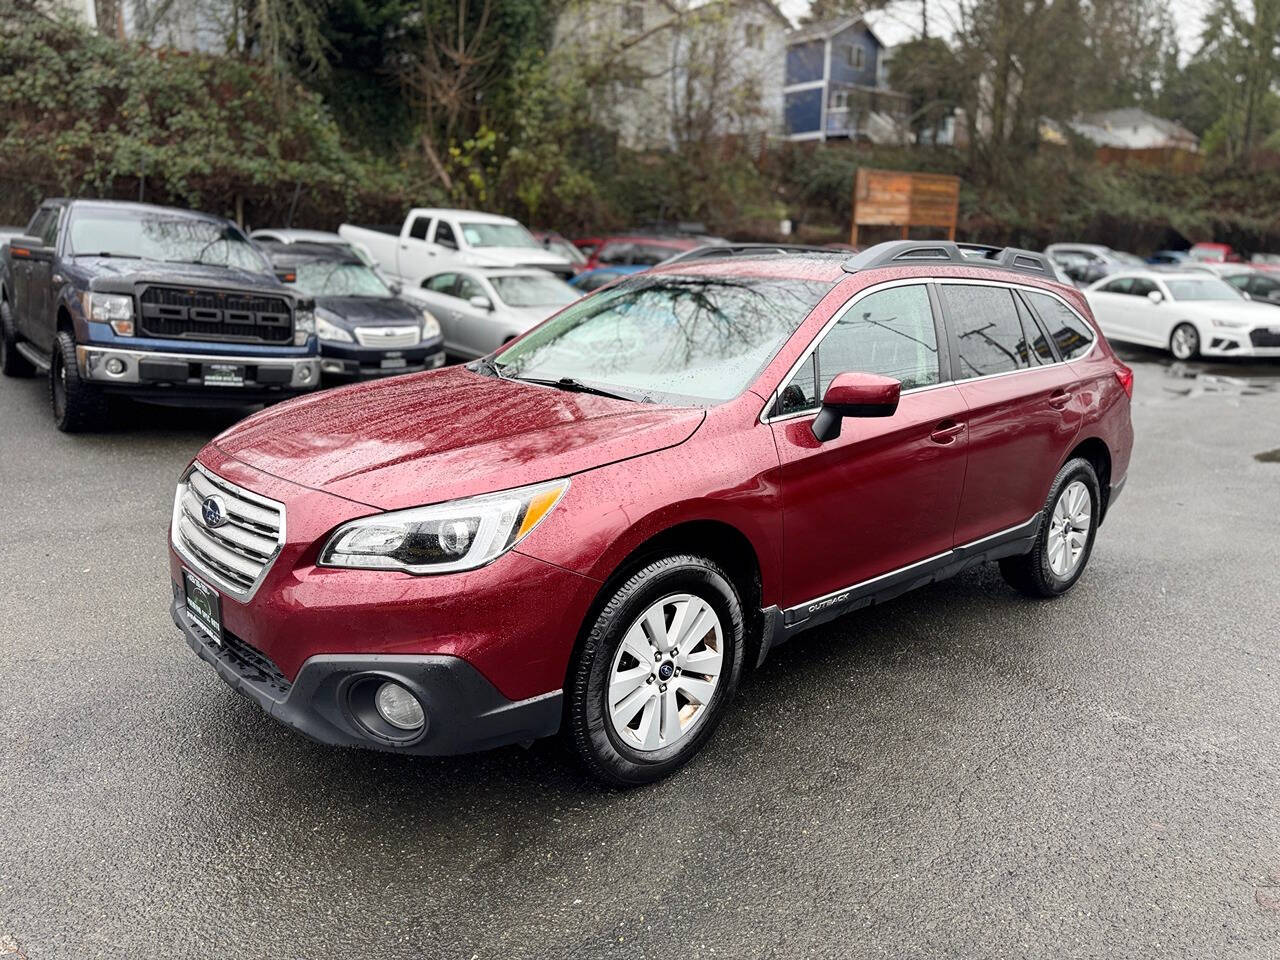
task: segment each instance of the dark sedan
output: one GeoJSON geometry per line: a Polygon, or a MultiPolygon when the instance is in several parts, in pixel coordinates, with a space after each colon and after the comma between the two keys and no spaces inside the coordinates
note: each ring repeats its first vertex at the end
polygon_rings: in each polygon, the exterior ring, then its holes
{"type": "Polygon", "coordinates": [[[320,343],[322,376],[331,381],[349,381],[430,369],[444,365],[443,340],[438,322],[421,308],[399,298],[396,291],[344,245],[317,243],[281,244],[268,242],[260,244],[279,271],[293,271],[298,290],[315,299],[317,334],[320,343]]]}

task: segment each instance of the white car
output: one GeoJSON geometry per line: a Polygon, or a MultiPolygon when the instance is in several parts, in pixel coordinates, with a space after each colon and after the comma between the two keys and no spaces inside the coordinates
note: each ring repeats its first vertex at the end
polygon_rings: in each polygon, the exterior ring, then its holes
{"type": "Polygon", "coordinates": [[[453,268],[427,277],[420,287],[404,290],[403,295],[422,305],[438,320],[443,332],[445,349],[449,354],[470,359],[489,354],[510,340],[526,332],[581,296],[579,292],[553,274],[543,270],[487,268],[463,269],[453,268]]]}
{"type": "Polygon", "coordinates": [[[263,241],[283,244],[306,243],[316,243],[341,247],[350,251],[359,259],[370,267],[377,268],[377,263],[368,248],[364,244],[346,240],[336,232],[294,228],[260,228],[250,232],[250,238],[256,241],[263,241]]]}
{"type": "Polygon", "coordinates": [[[1102,330],[1109,339],[1168,349],[1180,361],[1201,356],[1280,357],[1280,312],[1272,305],[1251,301],[1225,280],[1202,272],[1158,273],[1147,270],[1112,274],[1088,288],[1085,295],[1102,330]]]}
{"type": "Polygon", "coordinates": [[[565,257],[545,247],[518,221],[508,217],[474,211],[431,208],[415,208],[409,211],[400,227],[378,228],[344,224],[339,227],[339,235],[349,242],[364,244],[387,273],[404,281],[407,286],[416,287],[425,279],[449,268],[511,267],[538,268],[550,271],[566,279],[574,275],[575,268],[565,257]]]}

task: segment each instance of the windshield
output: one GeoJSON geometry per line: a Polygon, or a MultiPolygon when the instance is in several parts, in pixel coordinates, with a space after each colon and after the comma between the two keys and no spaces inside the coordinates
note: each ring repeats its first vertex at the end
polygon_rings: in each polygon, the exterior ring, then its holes
{"type": "Polygon", "coordinates": [[[558,238],[551,238],[545,246],[548,250],[562,256],[574,264],[585,264],[588,260],[581,250],[566,240],[558,238]]]}
{"type": "Polygon", "coordinates": [[[536,247],[540,246],[530,233],[520,224],[461,222],[460,227],[468,245],[472,247],[536,247]]]}
{"type": "Polygon", "coordinates": [[[560,306],[573,302],[579,298],[580,294],[566,283],[551,275],[524,274],[520,275],[492,276],[489,279],[502,302],[511,307],[527,307],[560,306]]]}
{"type": "Polygon", "coordinates": [[[641,274],[574,304],[494,358],[503,376],[555,381],[567,377],[626,395],[669,402],[698,404],[722,402],[740,394],[831,288],[832,283],[774,278],[737,278],[641,274]]]}
{"type": "Polygon", "coordinates": [[[1215,277],[1206,276],[1202,279],[1172,279],[1165,281],[1173,301],[1237,301],[1243,298],[1241,294],[1229,284],[1215,277]]]}
{"type": "Polygon", "coordinates": [[[270,265],[239,229],[230,223],[184,215],[172,211],[75,207],[69,225],[69,251],[71,255],[111,255],[181,263],[196,263],[239,268],[262,273],[271,273],[270,265]]]}
{"type": "Polygon", "coordinates": [[[317,260],[297,265],[295,286],[309,297],[357,297],[390,298],[394,295],[378,276],[367,266],[358,263],[317,260]]]}

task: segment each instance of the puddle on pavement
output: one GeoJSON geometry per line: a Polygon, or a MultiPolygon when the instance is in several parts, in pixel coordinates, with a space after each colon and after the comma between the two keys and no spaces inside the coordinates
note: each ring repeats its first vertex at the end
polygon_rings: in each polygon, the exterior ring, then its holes
{"type": "Polygon", "coordinates": [[[1280,448],[1255,454],[1255,460],[1265,463],[1280,463],[1280,448]]]}
{"type": "Polygon", "coordinates": [[[1257,396],[1273,392],[1280,383],[1280,366],[1271,376],[1239,373],[1218,367],[1208,368],[1198,365],[1175,361],[1163,370],[1165,377],[1175,382],[1164,386],[1164,392],[1184,397],[1215,396],[1246,397],[1257,396]]]}

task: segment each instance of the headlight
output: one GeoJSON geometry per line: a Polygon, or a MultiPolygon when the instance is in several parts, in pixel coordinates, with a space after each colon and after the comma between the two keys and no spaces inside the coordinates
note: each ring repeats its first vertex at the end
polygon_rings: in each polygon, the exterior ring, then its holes
{"type": "Polygon", "coordinates": [[[321,566],[393,570],[417,574],[447,573],[478,568],[508,551],[529,534],[544,517],[552,511],[570,484],[568,478],[451,502],[376,515],[347,523],[336,531],[320,553],[321,566]]]}
{"type": "Polygon", "coordinates": [[[100,293],[83,293],[80,298],[86,316],[92,321],[109,323],[116,334],[122,336],[132,336],[135,332],[132,296],[100,293]]]}
{"type": "Polygon", "coordinates": [[[354,339],[351,333],[332,323],[321,316],[316,316],[314,323],[315,332],[321,341],[353,343],[354,339]]]}
{"type": "Polygon", "coordinates": [[[312,309],[297,309],[295,313],[294,326],[294,345],[299,346],[305,345],[309,337],[316,332],[316,318],[312,309]]]}
{"type": "Polygon", "coordinates": [[[423,310],[422,339],[427,340],[440,335],[441,331],[440,325],[434,316],[430,312],[423,310]]]}
{"type": "Polygon", "coordinates": [[[1222,319],[1214,318],[1212,321],[1213,326],[1217,327],[1233,329],[1242,329],[1251,325],[1246,321],[1222,319]]]}

